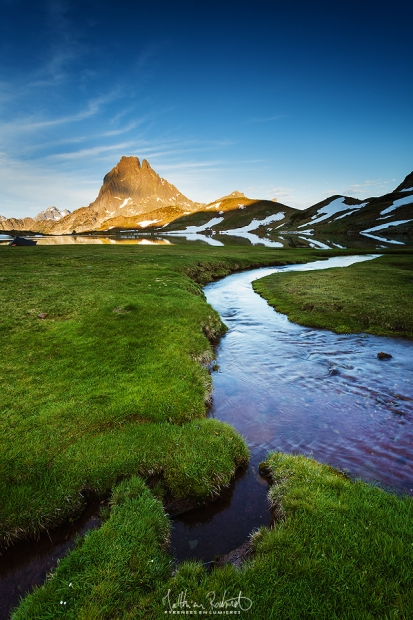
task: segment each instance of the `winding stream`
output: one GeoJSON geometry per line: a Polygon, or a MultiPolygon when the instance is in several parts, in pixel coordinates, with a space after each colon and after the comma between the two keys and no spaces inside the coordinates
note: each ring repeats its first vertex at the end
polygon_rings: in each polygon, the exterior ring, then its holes
{"type": "MultiPolygon", "coordinates": [[[[219,313],[229,329],[217,348],[218,371],[213,374],[214,398],[210,415],[233,425],[246,438],[251,456],[249,467],[239,472],[230,488],[212,505],[174,519],[171,545],[176,559],[195,557],[209,563],[216,555],[227,553],[244,543],[253,529],[270,521],[267,499],[267,482],[258,474],[258,465],[271,450],[305,454],[349,472],[353,476],[376,481],[413,496],[413,347],[411,342],[363,335],[338,335],[325,330],[316,330],[296,325],[270,307],[266,301],[253,292],[250,282],[263,276],[282,271],[325,269],[370,259],[375,256],[336,257],[303,265],[265,268],[234,274],[204,287],[207,300],[219,313]],[[390,360],[378,361],[377,354],[381,350],[394,356],[390,360]]],[[[16,605],[20,595],[41,583],[60,557],[73,545],[75,530],[81,533],[100,523],[94,515],[79,521],[66,531],[56,534],[56,541],[33,543],[33,554],[23,545],[20,553],[14,547],[0,559],[0,620],[8,618],[8,610],[16,605]]]]}
{"type": "Polygon", "coordinates": [[[244,543],[252,529],[269,522],[265,481],[258,475],[258,465],[271,450],[310,455],[337,468],[348,470],[350,475],[383,484],[413,496],[413,347],[411,342],[361,334],[341,335],[328,331],[308,328],[292,323],[252,290],[251,281],[273,273],[287,271],[303,271],[348,265],[374,256],[332,258],[303,265],[261,269],[234,274],[204,287],[208,302],[218,311],[229,329],[217,348],[218,372],[213,374],[214,394],[211,415],[234,426],[246,439],[251,455],[249,468],[232,490],[232,503],[222,508],[211,506],[207,516],[200,511],[175,520],[171,544],[177,558],[195,557],[209,562],[218,553],[226,553],[244,543]],[[378,351],[385,351],[393,356],[391,360],[377,360],[378,351]]]}

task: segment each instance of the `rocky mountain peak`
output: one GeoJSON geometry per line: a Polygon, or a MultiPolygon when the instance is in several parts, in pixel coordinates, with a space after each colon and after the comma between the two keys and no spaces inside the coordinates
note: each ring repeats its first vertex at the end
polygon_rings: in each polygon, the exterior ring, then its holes
{"type": "Polygon", "coordinates": [[[104,176],[103,183],[96,199],[89,206],[78,209],[60,223],[56,223],[53,227],[53,233],[60,234],[104,229],[108,228],[130,226],[133,218],[133,226],[148,226],[177,216],[183,212],[192,212],[203,206],[193,202],[180,193],[178,189],[156,173],[145,158],[142,162],[136,156],[123,156],[114,168],[104,176]],[[162,209],[167,211],[160,214],[162,209]]]}
{"type": "Polygon", "coordinates": [[[54,206],[51,206],[34,217],[34,221],[38,221],[49,220],[58,221],[70,213],[70,211],[66,209],[61,211],[54,206]]]}
{"type": "Polygon", "coordinates": [[[168,197],[180,195],[180,193],[175,187],[161,179],[144,158],[142,165],[137,157],[127,157],[123,156],[119,162],[110,172],[105,175],[101,189],[97,200],[101,199],[108,193],[115,197],[122,198],[128,198],[135,201],[153,196],[163,198],[168,197]]]}

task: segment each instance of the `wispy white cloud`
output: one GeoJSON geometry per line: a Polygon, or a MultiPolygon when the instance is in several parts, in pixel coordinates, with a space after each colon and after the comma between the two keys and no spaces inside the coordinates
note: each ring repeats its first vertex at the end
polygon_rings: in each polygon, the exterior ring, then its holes
{"type": "Polygon", "coordinates": [[[51,155],[44,158],[44,160],[60,161],[65,159],[65,161],[83,159],[89,158],[116,152],[122,153],[134,146],[134,142],[125,142],[112,145],[103,145],[71,152],[61,153],[51,155]]]}
{"type": "Polygon", "coordinates": [[[65,125],[85,120],[97,115],[105,104],[111,102],[119,96],[118,90],[106,94],[88,101],[85,107],[75,114],[45,119],[37,119],[33,117],[27,118],[16,118],[8,122],[3,122],[1,125],[2,131],[6,131],[10,133],[18,133],[35,131],[46,128],[61,125],[65,125]]]}
{"type": "Polygon", "coordinates": [[[278,120],[280,120],[288,117],[288,115],[284,114],[278,114],[280,115],[276,115],[267,117],[254,117],[249,120],[248,123],[263,123],[278,120]]]}
{"type": "Polygon", "coordinates": [[[84,56],[87,51],[87,47],[84,43],[80,43],[78,34],[79,30],[73,22],[69,18],[70,3],[64,0],[49,0],[45,5],[46,16],[45,25],[47,34],[46,43],[44,47],[44,63],[38,67],[37,71],[33,75],[29,84],[30,87],[40,87],[57,85],[62,83],[67,77],[71,70],[71,64],[76,60],[84,56]]]}
{"type": "Polygon", "coordinates": [[[0,214],[9,217],[32,217],[49,206],[54,205],[59,208],[73,210],[81,206],[86,205],[93,201],[97,194],[101,181],[98,175],[94,178],[89,171],[77,171],[75,177],[71,172],[66,173],[39,162],[25,162],[7,159],[3,154],[0,158],[0,185],[2,189],[0,204],[0,214]]]}
{"type": "Polygon", "coordinates": [[[295,189],[289,187],[277,186],[270,189],[266,191],[267,196],[271,196],[271,199],[276,198],[281,202],[285,201],[286,202],[294,200],[295,189]]]}
{"type": "Polygon", "coordinates": [[[379,179],[375,180],[367,180],[361,183],[355,183],[345,188],[343,191],[344,194],[355,195],[366,195],[366,193],[372,190],[375,192],[380,191],[382,194],[386,189],[390,182],[389,180],[385,181],[379,179]]]}

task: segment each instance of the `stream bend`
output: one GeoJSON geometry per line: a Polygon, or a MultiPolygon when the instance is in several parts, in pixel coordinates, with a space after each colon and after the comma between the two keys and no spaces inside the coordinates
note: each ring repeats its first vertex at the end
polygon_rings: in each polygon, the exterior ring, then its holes
{"type": "Polygon", "coordinates": [[[251,283],[256,279],[275,273],[343,267],[377,257],[377,255],[340,257],[299,265],[264,268],[234,274],[204,287],[207,299],[228,327],[217,348],[218,371],[213,374],[213,403],[210,415],[235,427],[246,439],[251,455],[249,468],[236,482],[226,506],[197,511],[174,521],[172,544],[176,558],[195,557],[208,561],[218,554],[227,553],[243,543],[253,529],[270,521],[266,496],[267,484],[258,474],[258,464],[272,451],[311,455],[318,460],[348,472],[354,477],[379,483],[413,496],[413,347],[410,341],[361,334],[339,334],[326,330],[308,328],[290,322],[286,316],[277,312],[252,289],[251,283]],[[380,350],[393,355],[391,360],[381,361],[376,358],[380,350]]]}

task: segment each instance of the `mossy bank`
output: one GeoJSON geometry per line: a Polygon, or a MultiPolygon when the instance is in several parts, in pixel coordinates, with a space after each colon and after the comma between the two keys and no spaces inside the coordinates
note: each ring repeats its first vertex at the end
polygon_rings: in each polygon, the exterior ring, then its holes
{"type": "Polygon", "coordinates": [[[66,557],[44,586],[24,600],[13,617],[17,619],[75,618],[162,618],[185,590],[193,603],[211,605],[207,592],[216,592],[215,602],[242,594],[242,612],[255,619],[316,617],[407,618],[412,616],[411,583],[411,499],[401,500],[366,485],[352,483],[339,474],[310,460],[279,455],[269,458],[267,468],[276,484],[271,496],[279,522],[273,530],[261,530],[252,537],[253,555],[239,572],[229,565],[209,573],[198,563],[184,563],[176,572],[165,549],[170,525],[161,503],[166,496],[200,502],[213,500],[249,456],[243,439],[228,425],[204,418],[212,386],[208,368],[214,357],[211,341],[226,330],[218,315],[206,303],[200,284],[234,271],[264,265],[303,262],[331,256],[333,252],[272,250],[251,248],[53,247],[1,248],[1,385],[1,532],[3,544],[54,526],[81,511],[86,490],[103,496],[112,491],[111,510],[101,528],[91,533],[66,557]],[[159,480],[154,493],[143,482],[155,474],[159,480]],[[370,519],[362,528],[359,522],[362,507],[370,519]],[[367,526],[370,545],[364,545],[367,526]]]}

